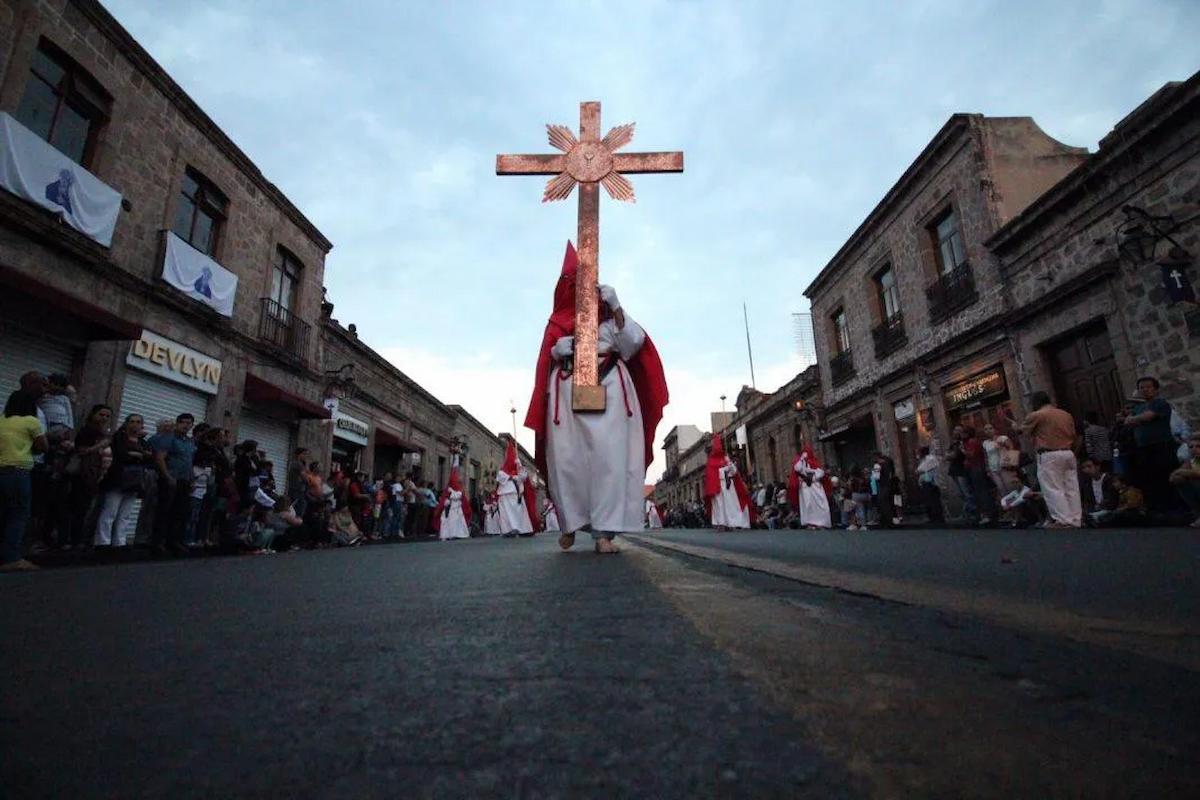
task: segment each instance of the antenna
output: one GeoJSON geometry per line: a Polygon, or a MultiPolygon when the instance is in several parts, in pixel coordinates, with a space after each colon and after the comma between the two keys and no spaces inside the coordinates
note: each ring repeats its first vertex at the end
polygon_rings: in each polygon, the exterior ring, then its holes
{"type": "Polygon", "coordinates": [[[756,385],[753,360],[746,303],[743,301],[743,308],[747,347],[751,376],[751,387],[756,389],[756,385]]]}
{"type": "Polygon", "coordinates": [[[797,356],[801,363],[801,370],[817,363],[814,338],[812,317],[811,313],[793,313],[793,333],[797,356]]]}

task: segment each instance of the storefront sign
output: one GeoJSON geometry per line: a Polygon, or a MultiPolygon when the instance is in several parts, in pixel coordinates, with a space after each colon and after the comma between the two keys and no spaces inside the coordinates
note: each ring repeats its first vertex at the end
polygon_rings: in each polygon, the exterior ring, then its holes
{"type": "Polygon", "coordinates": [[[222,365],[220,361],[145,329],[140,340],[133,343],[126,360],[127,365],[156,375],[167,380],[184,385],[208,394],[217,394],[220,382],[222,365]]]}
{"type": "Polygon", "coordinates": [[[915,406],[911,398],[894,403],[893,409],[896,420],[900,421],[908,419],[915,416],[915,406]]]}
{"type": "Polygon", "coordinates": [[[946,409],[951,410],[995,396],[1007,394],[1007,385],[1001,368],[997,367],[950,388],[945,391],[946,409]]]}
{"type": "Polygon", "coordinates": [[[334,416],[335,422],[334,436],[364,446],[368,443],[368,435],[370,427],[368,423],[339,412],[334,416]]]}

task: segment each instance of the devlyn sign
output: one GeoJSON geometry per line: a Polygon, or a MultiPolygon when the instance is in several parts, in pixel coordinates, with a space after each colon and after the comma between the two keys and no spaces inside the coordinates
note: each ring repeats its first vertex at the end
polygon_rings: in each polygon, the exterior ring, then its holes
{"type": "Polygon", "coordinates": [[[217,394],[221,377],[222,365],[220,360],[194,350],[167,338],[146,330],[140,339],[132,344],[126,360],[127,365],[156,375],[167,380],[184,385],[208,394],[217,394]]]}

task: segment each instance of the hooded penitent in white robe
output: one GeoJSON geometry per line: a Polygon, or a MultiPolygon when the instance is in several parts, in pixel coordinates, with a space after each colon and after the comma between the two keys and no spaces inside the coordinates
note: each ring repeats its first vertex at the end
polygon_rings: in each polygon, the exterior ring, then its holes
{"type": "Polygon", "coordinates": [[[655,504],[651,500],[646,500],[646,516],[648,529],[659,529],[663,527],[662,519],[655,504]]]}
{"type": "Polygon", "coordinates": [[[726,459],[726,464],[719,469],[720,490],[712,499],[712,515],[711,524],[715,527],[721,527],[750,529],[749,502],[745,508],[741,507],[737,491],[731,478],[739,472],[731,460],[726,459]]]}
{"type": "Polygon", "coordinates": [[[500,528],[498,503],[492,499],[483,504],[483,512],[484,516],[483,527],[483,531],[485,535],[500,535],[502,532],[500,528]]]}
{"type": "Polygon", "coordinates": [[[439,538],[443,540],[465,538],[469,538],[470,534],[463,511],[463,493],[460,491],[450,490],[446,500],[446,509],[440,522],[439,538]]]}
{"type": "Polygon", "coordinates": [[[794,466],[794,470],[801,477],[798,494],[800,521],[802,525],[823,528],[831,528],[831,515],[828,498],[823,483],[826,472],[817,464],[811,463],[809,458],[805,453],[801,453],[794,466]]]}
{"type": "Polygon", "coordinates": [[[605,391],[606,403],[603,413],[574,413],[572,409],[573,375],[555,365],[551,369],[546,431],[546,458],[548,484],[564,530],[574,532],[588,526],[595,532],[641,531],[644,527],[643,503],[645,471],[645,435],[636,388],[624,361],[633,358],[645,342],[645,331],[625,313],[624,327],[619,331],[613,318],[598,324],[597,351],[601,357],[613,352],[620,356],[613,367],[599,380],[605,391]]]}
{"type": "Polygon", "coordinates": [[[552,503],[547,503],[544,515],[544,530],[547,532],[559,532],[561,529],[556,509],[552,503]]]}
{"type": "Polygon", "coordinates": [[[499,502],[499,525],[501,534],[524,533],[533,533],[533,528],[529,513],[525,506],[525,483],[529,477],[528,472],[520,468],[514,476],[502,470],[497,471],[497,490],[499,502]]]}

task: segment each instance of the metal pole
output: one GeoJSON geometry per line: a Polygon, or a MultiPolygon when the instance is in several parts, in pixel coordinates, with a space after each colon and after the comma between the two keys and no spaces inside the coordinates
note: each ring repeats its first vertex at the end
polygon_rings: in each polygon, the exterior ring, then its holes
{"type": "Polygon", "coordinates": [[[756,384],[751,344],[748,323],[748,315],[745,301],[743,301],[743,308],[747,346],[752,382],[752,388],[756,389],[756,384]]]}

